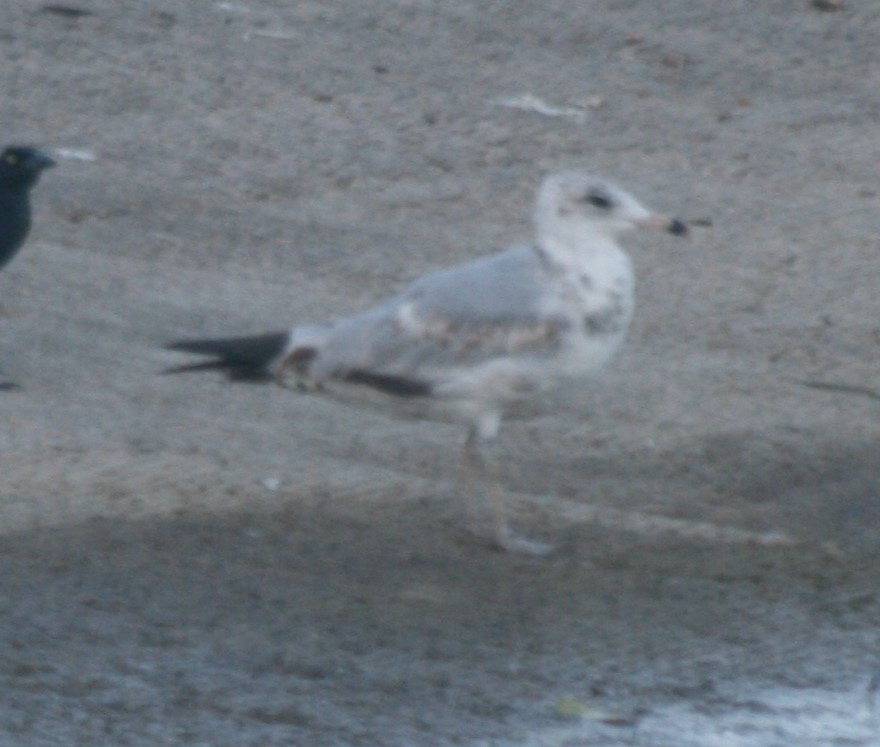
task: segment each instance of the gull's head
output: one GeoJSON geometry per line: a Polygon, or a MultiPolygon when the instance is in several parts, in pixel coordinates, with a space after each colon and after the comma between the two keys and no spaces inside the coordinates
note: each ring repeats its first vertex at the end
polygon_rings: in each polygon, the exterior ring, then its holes
{"type": "Polygon", "coordinates": [[[679,236],[687,233],[687,226],[683,221],[650,211],[629,194],[607,180],[576,171],[567,171],[550,175],[544,181],[540,189],[537,202],[536,221],[539,234],[545,236],[563,236],[587,234],[600,235],[613,239],[620,233],[634,227],[646,227],[661,230],[679,236]]]}

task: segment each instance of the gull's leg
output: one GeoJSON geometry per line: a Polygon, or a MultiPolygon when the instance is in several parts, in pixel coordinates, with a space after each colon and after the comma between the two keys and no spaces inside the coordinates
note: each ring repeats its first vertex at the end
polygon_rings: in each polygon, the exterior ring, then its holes
{"type": "Polygon", "coordinates": [[[469,530],[481,537],[486,535],[483,506],[485,502],[487,485],[492,488],[489,495],[493,530],[490,535],[493,539],[507,533],[507,521],[503,503],[503,497],[498,480],[497,460],[486,460],[481,448],[481,440],[476,427],[471,427],[466,438],[463,455],[464,463],[467,522],[469,530]]]}
{"type": "Polygon", "coordinates": [[[555,549],[553,545],[537,541],[518,535],[510,528],[506,512],[504,492],[500,482],[498,460],[493,455],[487,457],[482,447],[489,439],[482,439],[477,428],[473,427],[469,430],[464,449],[464,454],[467,500],[467,517],[469,529],[479,536],[486,537],[486,532],[480,521],[480,512],[476,504],[481,494],[487,497],[491,514],[491,528],[487,538],[496,546],[504,550],[515,553],[536,556],[547,555],[555,549]]]}

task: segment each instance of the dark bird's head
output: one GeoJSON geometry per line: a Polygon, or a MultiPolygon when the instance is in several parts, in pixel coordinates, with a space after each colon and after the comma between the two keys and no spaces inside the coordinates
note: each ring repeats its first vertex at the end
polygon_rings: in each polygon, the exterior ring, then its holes
{"type": "Polygon", "coordinates": [[[0,154],[0,188],[5,189],[28,190],[36,184],[42,171],[55,165],[55,161],[45,153],[35,148],[27,146],[8,146],[0,154]]]}

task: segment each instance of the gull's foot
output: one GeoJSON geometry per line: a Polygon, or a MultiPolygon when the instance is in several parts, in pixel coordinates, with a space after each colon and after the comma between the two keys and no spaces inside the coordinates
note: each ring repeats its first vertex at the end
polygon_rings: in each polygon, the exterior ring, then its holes
{"type": "Polygon", "coordinates": [[[469,533],[486,543],[494,549],[519,555],[534,557],[546,557],[558,550],[557,545],[534,540],[519,534],[511,529],[507,524],[503,522],[490,528],[469,519],[467,523],[467,529],[469,533]]]}

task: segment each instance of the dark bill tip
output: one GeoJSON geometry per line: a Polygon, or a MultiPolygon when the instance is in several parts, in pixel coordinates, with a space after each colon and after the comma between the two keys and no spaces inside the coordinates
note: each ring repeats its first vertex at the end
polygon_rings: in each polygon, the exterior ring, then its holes
{"type": "Polygon", "coordinates": [[[677,218],[670,220],[667,230],[670,234],[677,236],[685,236],[689,231],[687,224],[683,221],[677,218]]]}

